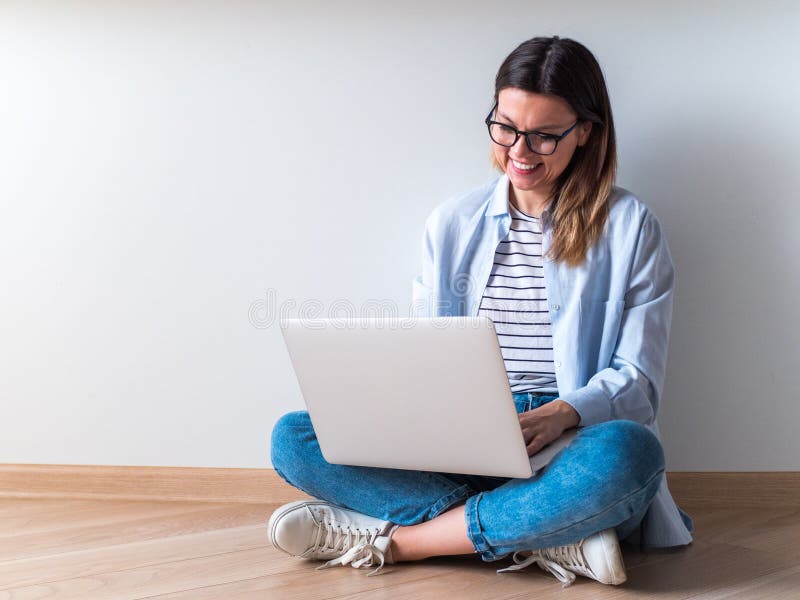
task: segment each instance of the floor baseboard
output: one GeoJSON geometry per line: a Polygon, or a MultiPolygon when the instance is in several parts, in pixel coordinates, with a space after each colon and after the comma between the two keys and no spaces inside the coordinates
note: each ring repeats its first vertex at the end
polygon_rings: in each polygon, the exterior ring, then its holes
{"type": "Polygon", "coordinates": [[[122,466],[4,464],[0,464],[0,497],[57,497],[141,500],[255,503],[283,503],[305,497],[303,493],[290,486],[272,469],[122,466]]]}
{"type": "MultiPolygon", "coordinates": [[[[173,467],[63,465],[0,464],[0,497],[44,497],[143,500],[159,500],[280,504],[306,497],[304,493],[290,486],[272,468],[254,469],[173,467]]],[[[800,472],[781,471],[777,472],[667,472],[668,485],[677,503],[682,507],[757,508],[800,506],[800,472]]]]}
{"type": "Polygon", "coordinates": [[[800,507],[800,471],[749,471],[747,472],[667,472],[667,481],[671,492],[678,505],[690,507],[727,508],[771,508],[800,507]]]}

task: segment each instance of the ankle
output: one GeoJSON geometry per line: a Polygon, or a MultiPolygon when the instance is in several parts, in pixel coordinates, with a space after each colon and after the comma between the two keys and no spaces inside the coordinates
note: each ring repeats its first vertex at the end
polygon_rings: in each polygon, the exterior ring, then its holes
{"type": "Polygon", "coordinates": [[[396,545],[394,541],[394,536],[396,532],[400,529],[400,525],[395,524],[389,531],[386,535],[389,539],[389,543],[384,557],[387,564],[398,562],[397,556],[396,545]]]}
{"type": "Polygon", "coordinates": [[[397,526],[391,536],[391,540],[389,550],[393,562],[406,562],[420,560],[423,558],[415,554],[413,550],[413,544],[410,539],[413,534],[411,530],[412,526],[397,526]]]}
{"type": "Polygon", "coordinates": [[[391,557],[394,563],[407,561],[406,560],[403,553],[403,548],[401,541],[405,527],[398,526],[392,533],[389,548],[389,554],[391,557]]]}

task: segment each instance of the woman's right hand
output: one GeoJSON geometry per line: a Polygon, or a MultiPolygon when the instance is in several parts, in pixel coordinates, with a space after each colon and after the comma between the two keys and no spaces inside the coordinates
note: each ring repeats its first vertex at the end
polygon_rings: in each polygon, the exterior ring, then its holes
{"type": "Polygon", "coordinates": [[[527,450],[528,456],[534,455],[547,445],[560,437],[565,430],[578,425],[580,417],[576,410],[570,405],[562,400],[556,399],[532,410],[519,414],[520,423],[527,450]]]}

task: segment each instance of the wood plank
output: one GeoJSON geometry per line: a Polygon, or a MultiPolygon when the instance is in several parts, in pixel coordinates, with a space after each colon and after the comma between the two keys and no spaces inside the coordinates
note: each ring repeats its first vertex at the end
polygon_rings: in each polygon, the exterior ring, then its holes
{"type": "Polygon", "coordinates": [[[779,556],[784,560],[800,563],[800,509],[779,511],[774,510],[755,510],[756,514],[744,517],[740,516],[735,520],[728,521],[728,528],[714,536],[709,536],[710,540],[732,543],[738,546],[770,552],[779,556]]]}
{"type": "Polygon", "coordinates": [[[692,600],[796,600],[800,595],[800,565],[791,568],[785,569],[734,585],[728,585],[722,590],[715,590],[692,597],[692,600]]]}
{"type": "Polygon", "coordinates": [[[320,600],[336,598],[347,598],[362,591],[377,598],[389,593],[397,585],[410,580],[426,580],[453,569],[448,564],[435,564],[415,563],[411,569],[406,565],[388,566],[386,572],[377,576],[367,577],[367,570],[357,570],[350,567],[339,567],[321,571],[316,571],[317,561],[305,561],[283,555],[276,550],[270,549],[270,560],[290,561],[295,570],[282,572],[273,575],[256,577],[231,583],[190,589],[159,596],[158,600],[243,600],[320,600]]]}
{"type": "Polygon", "coordinates": [[[165,516],[126,519],[110,518],[104,523],[96,523],[83,527],[66,529],[55,535],[50,532],[38,532],[0,539],[0,561],[39,557],[88,549],[99,546],[108,546],[169,537],[190,533],[250,525],[265,525],[270,515],[261,505],[236,504],[231,506],[207,508],[202,505],[165,516]]]}
{"type": "MultiPolygon", "coordinates": [[[[602,600],[619,597],[619,589],[615,586],[606,586],[579,576],[567,591],[556,578],[535,566],[518,572],[498,574],[496,569],[506,565],[508,561],[502,561],[502,565],[482,565],[481,568],[462,569],[423,580],[415,579],[392,586],[383,597],[399,600],[416,600],[420,598],[479,598],[483,600],[504,600],[521,599],[528,600],[532,598],[539,600],[562,599],[568,595],[571,600],[602,600]]],[[[369,600],[382,597],[366,592],[346,595],[349,600],[369,600]]]]}
{"type": "MultiPolygon", "coordinates": [[[[191,591],[159,597],[159,600],[210,600],[223,597],[227,600],[260,600],[266,598],[293,600],[323,600],[345,598],[407,598],[415,600],[421,598],[478,598],[482,600],[516,598],[563,598],[565,593],[560,582],[537,567],[514,573],[499,574],[495,571],[511,563],[506,559],[488,564],[475,557],[440,557],[419,562],[388,566],[386,574],[369,578],[351,568],[338,568],[317,573],[309,568],[307,573],[294,573],[278,578],[260,578],[234,585],[191,591]]],[[[570,589],[570,598],[602,599],[616,597],[617,589],[579,577],[570,589]]]]}
{"type": "Polygon", "coordinates": [[[697,595],[731,587],[793,566],[790,560],[780,557],[773,553],[728,544],[708,543],[701,539],[694,542],[683,550],[675,553],[667,559],[627,569],[628,581],[625,586],[628,591],[636,593],[636,598],[656,598],[660,600],[691,598],[697,595]]]}
{"type": "MultiPolygon", "coordinates": [[[[112,522],[118,519],[132,520],[180,514],[190,511],[197,510],[204,506],[193,502],[181,502],[161,503],[121,500],[105,501],[99,500],[83,501],[83,505],[73,506],[69,509],[50,503],[47,510],[41,508],[32,514],[25,505],[36,503],[36,499],[15,499],[11,501],[18,506],[19,513],[0,516],[0,546],[13,541],[6,538],[35,533],[51,532],[57,535],[62,534],[65,530],[112,522]]],[[[204,508],[221,508],[227,505],[221,504],[207,504],[204,508]]],[[[9,499],[0,499],[0,506],[9,503],[9,499]]]]}
{"type": "Polygon", "coordinates": [[[264,525],[259,524],[163,537],[128,543],[109,545],[99,545],[80,550],[0,562],[0,588],[24,587],[72,578],[93,576],[108,572],[152,566],[165,563],[259,548],[270,548],[264,525]]]}
{"type": "Polygon", "coordinates": [[[266,547],[236,552],[230,552],[194,560],[175,561],[131,569],[112,571],[89,576],[49,582],[45,584],[9,589],[0,593],[0,600],[17,600],[45,598],[56,600],[136,600],[140,598],[185,589],[190,586],[203,586],[235,581],[268,574],[266,547]]]}
{"type": "MultiPolygon", "coordinates": [[[[395,571],[376,577],[366,577],[367,571],[344,567],[322,572],[316,571],[317,561],[306,561],[288,556],[270,547],[264,547],[187,560],[179,560],[61,580],[35,585],[7,589],[13,599],[50,597],[60,600],[95,600],[110,598],[117,600],[139,599],[154,596],[161,598],[171,592],[188,592],[187,598],[200,598],[199,591],[213,589],[211,597],[230,599],[229,595],[240,583],[248,586],[253,579],[260,578],[265,586],[261,588],[261,593],[271,590],[278,595],[265,597],[285,598],[336,597],[342,594],[349,594],[358,589],[371,591],[384,588],[406,578],[423,578],[453,567],[439,564],[425,565],[421,563],[392,567],[395,571]],[[337,593],[331,583],[338,579],[340,584],[337,593]],[[289,587],[293,590],[288,597],[289,587]]],[[[0,591],[0,600],[5,598],[0,591]]]]}

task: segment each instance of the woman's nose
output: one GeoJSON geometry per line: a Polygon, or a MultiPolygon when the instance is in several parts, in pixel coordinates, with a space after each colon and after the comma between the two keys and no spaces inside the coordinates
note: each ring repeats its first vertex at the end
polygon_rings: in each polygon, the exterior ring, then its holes
{"type": "Polygon", "coordinates": [[[524,136],[520,135],[516,141],[513,145],[509,147],[508,151],[510,156],[520,158],[532,154],[526,143],[524,136]]]}

